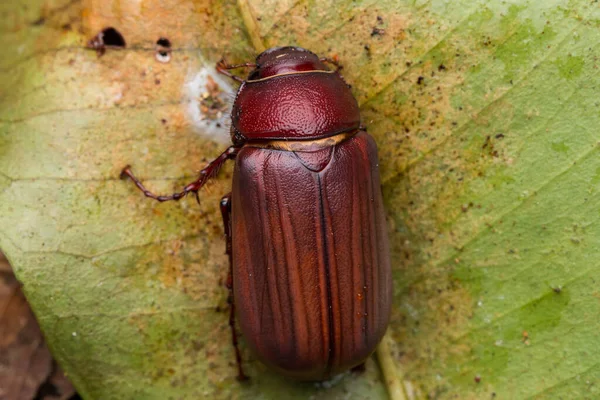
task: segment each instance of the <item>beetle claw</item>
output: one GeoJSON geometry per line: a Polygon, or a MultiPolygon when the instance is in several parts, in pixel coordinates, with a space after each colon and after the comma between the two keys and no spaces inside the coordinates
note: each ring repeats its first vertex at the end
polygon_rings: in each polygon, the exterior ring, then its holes
{"type": "Polygon", "coordinates": [[[130,172],[131,165],[126,165],[122,170],[120,174],[120,179],[127,179],[129,176],[128,172],[130,172]]]}

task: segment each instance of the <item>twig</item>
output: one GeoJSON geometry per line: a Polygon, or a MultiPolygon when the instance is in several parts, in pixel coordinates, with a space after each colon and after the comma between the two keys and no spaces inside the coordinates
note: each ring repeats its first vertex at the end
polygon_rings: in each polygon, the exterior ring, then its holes
{"type": "Polygon", "coordinates": [[[401,380],[401,377],[391,354],[389,343],[392,339],[387,332],[378,346],[376,350],[377,357],[384,377],[390,400],[408,400],[401,380]]]}
{"type": "Polygon", "coordinates": [[[260,36],[258,25],[256,20],[253,15],[250,7],[247,0],[238,0],[237,3],[249,36],[253,46],[258,53],[262,53],[266,49],[264,44],[260,36]]]}

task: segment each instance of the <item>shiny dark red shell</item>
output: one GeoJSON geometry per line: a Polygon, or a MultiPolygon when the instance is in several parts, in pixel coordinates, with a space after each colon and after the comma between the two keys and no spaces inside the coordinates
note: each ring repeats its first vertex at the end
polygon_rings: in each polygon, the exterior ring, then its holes
{"type": "Polygon", "coordinates": [[[233,268],[235,302],[241,329],[249,346],[263,362],[281,373],[303,380],[321,380],[360,364],[372,353],[385,332],[389,319],[392,300],[392,284],[387,229],[380,186],[376,144],[365,131],[341,143],[316,152],[295,152],[244,147],[236,158],[232,191],[233,268]]]}
{"type": "Polygon", "coordinates": [[[239,89],[232,111],[232,134],[235,143],[256,140],[293,139],[298,140],[323,138],[339,133],[358,129],[360,125],[360,115],[358,105],[349,88],[339,74],[328,70],[316,55],[303,49],[287,47],[265,52],[257,60],[257,67],[239,89]]]}
{"type": "Polygon", "coordinates": [[[387,329],[392,301],[392,283],[388,236],[381,192],[376,143],[365,131],[359,131],[360,119],[358,106],[348,86],[337,73],[329,73],[316,55],[301,48],[287,47],[268,50],[257,58],[257,67],[240,87],[232,112],[232,134],[234,142],[240,148],[235,161],[231,202],[232,257],[234,299],[240,326],[247,343],[261,361],[281,373],[302,380],[323,380],[362,363],[374,350],[387,329]],[[294,141],[306,144],[302,151],[264,148],[270,140],[294,141]],[[348,133],[340,143],[332,140],[330,145],[317,144],[313,141],[340,133],[348,133]]]}

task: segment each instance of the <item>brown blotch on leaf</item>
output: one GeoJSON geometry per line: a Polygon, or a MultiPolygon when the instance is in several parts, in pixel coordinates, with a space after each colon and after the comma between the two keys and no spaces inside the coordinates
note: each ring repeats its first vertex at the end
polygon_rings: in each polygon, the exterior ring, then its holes
{"type": "Polygon", "coordinates": [[[227,110],[228,109],[228,105],[224,97],[221,88],[210,75],[207,78],[206,91],[201,94],[200,105],[201,112],[209,119],[213,120],[220,119],[227,110]]]}
{"type": "Polygon", "coordinates": [[[522,342],[526,345],[530,345],[530,337],[527,331],[523,331],[522,336],[522,342]]]}
{"type": "Polygon", "coordinates": [[[374,27],[373,28],[371,33],[371,37],[378,36],[383,36],[385,33],[385,29],[374,27]]]}

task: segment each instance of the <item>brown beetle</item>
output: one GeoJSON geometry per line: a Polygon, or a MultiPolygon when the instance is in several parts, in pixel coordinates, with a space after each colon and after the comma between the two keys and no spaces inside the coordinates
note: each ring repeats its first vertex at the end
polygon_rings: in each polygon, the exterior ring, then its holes
{"type": "Polygon", "coordinates": [[[381,339],[388,324],[392,299],[392,287],[388,238],[380,184],[376,143],[361,127],[358,105],[349,88],[337,71],[330,71],[315,54],[299,47],[280,47],[267,50],[258,56],[255,64],[248,63],[235,66],[218,65],[219,71],[241,82],[233,107],[231,134],[233,145],[201,171],[199,179],[171,196],[158,196],[146,190],[127,167],[123,170],[147,196],[160,201],[177,200],[192,192],[197,193],[227,159],[235,159],[232,191],[221,200],[230,265],[229,287],[234,286],[230,320],[239,368],[240,378],[244,378],[233,322],[235,304],[242,332],[249,346],[264,363],[283,374],[304,380],[321,380],[363,363],[381,339]],[[230,74],[227,70],[240,67],[254,67],[245,81],[230,74]]]}

